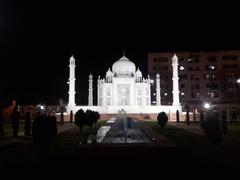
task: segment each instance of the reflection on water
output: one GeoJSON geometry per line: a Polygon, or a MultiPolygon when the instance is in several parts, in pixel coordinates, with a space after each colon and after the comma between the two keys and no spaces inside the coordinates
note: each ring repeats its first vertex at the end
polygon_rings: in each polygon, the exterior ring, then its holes
{"type": "Polygon", "coordinates": [[[96,143],[101,143],[103,139],[111,127],[112,126],[103,126],[99,128],[96,135],[91,135],[89,136],[87,141],[89,142],[87,143],[93,143],[91,142],[96,141],[96,143]]]}
{"type": "Polygon", "coordinates": [[[112,118],[106,123],[107,125],[99,128],[96,135],[93,134],[89,136],[87,142],[90,144],[94,143],[113,144],[136,143],[152,143],[152,142],[143,132],[139,127],[137,121],[130,118],[128,118],[124,119],[118,116],[117,118],[112,118]],[[126,136],[126,128],[127,130],[127,139],[126,136]]]}
{"type": "Polygon", "coordinates": [[[104,138],[101,142],[102,143],[117,143],[115,144],[122,143],[152,143],[152,142],[143,132],[139,127],[137,121],[130,118],[125,119],[125,121],[124,122],[122,118],[117,118],[113,124],[111,125],[111,129],[109,130],[104,138]],[[126,128],[127,130],[127,139],[126,136],[126,128]],[[126,127],[127,125],[127,129],[126,127]]]}

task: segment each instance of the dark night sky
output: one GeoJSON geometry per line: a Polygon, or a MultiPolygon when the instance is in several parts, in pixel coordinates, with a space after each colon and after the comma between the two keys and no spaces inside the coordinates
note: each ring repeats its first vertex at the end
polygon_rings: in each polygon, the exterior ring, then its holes
{"type": "Polygon", "coordinates": [[[200,50],[235,49],[240,49],[239,37],[238,18],[238,11],[233,8],[233,5],[220,8],[219,4],[196,4],[190,8],[182,4],[174,7],[172,5],[136,4],[124,3],[124,2],[109,4],[75,4],[68,1],[61,3],[57,1],[57,3],[41,2],[41,4],[28,0],[23,1],[11,0],[0,2],[0,100],[6,102],[14,98],[26,103],[43,101],[52,102],[59,98],[63,98],[67,100],[68,59],[72,53],[77,60],[77,85],[78,95],[82,103],[86,103],[88,73],[92,72],[96,79],[98,74],[104,75],[108,67],[122,55],[122,50],[126,48],[126,55],[140,67],[146,76],[147,67],[147,53],[155,51],[200,50]],[[78,85],[82,82],[82,86],[78,85]]]}

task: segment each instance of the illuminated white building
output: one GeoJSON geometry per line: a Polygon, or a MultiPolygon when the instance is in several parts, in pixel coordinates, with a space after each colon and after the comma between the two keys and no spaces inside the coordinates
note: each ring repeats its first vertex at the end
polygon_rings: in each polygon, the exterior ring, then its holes
{"type": "Polygon", "coordinates": [[[150,82],[150,77],[146,78],[146,79],[142,77],[142,73],[138,68],[136,72],[135,64],[128,59],[128,58],[124,56],[114,63],[112,67],[112,71],[111,72],[110,67],[106,73],[106,77],[101,80],[99,76],[98,83],[98,106],[146,106],[150,105],[151,101],[150,82]]]}
{"type": "Polygon", "coordinates": [[[70,59],[70,66],[69,89],[69,101],[67,109],[69,113],[71,111],[75,112],[79,109],[85,110],[89,109],[100,112],[102,114],[117,114],[119,110],[124,109],[127,113],[132,114],[153,114],[161,112],[159,111],[164,111],[169,113],[169,111],[176,112],[176,110],[183,111],[179,101],[178,68],[178,59],[175,54],[172,59],[173,73],[173,106],[161,106],[160,79],[160,75],[156,73],[156,85],[157,83],[156,92],[156,105],[151,105],[151,80],[149,77],[145,78],[142,76],[142,72],[138,69],[136,70],[136,65],[125,56],[122,57],[112,65],[112,69],[109,68],[104,78],[98,77],[97,84],[97,106],[93,106],[93,77],[90,73],[89,79],[88,100],[88,106],[76,106],[75,101],[75,60],[72,56],[70,59]]]}

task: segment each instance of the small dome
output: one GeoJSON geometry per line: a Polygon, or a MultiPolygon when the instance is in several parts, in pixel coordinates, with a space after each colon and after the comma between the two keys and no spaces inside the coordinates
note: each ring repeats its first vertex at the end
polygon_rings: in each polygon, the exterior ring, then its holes
{"type": "Polygon", "coordinates": [[[136,76],[142,76],[142,73],[139,69],[139,67],[136,72],[136,76]]]}
{"type": "Polygon", "coordinates": [[[124,56],[121,58],[113,64],[112,69],[113,73],[114,73],[120,76],[123,75],[123,76],[126,75],[134,74],[136,70],[136,68],[135,64],[131,61],[125,56],[124,56]]]}
{"type": "Polygon", "coordinates": [[[110,67],[106,73],[106,76],[112,76],[112,70],[111,72],[110,67]]]}

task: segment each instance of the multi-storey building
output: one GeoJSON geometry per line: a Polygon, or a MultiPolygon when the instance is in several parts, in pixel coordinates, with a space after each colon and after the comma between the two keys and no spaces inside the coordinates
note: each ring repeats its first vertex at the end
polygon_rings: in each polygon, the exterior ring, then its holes
{"type": "MultiPolygon", "coordinates": [[[[189,105],[198,104],[202,104],[203,102],[218,103],[227,103],[240,102],[240,83],[236,81],[240,78],[240,50],[232,50],[230,51],[199,52],[176,52],[176,53],[179,58],[179,77],[180,95],[180,99],[183,104],[191,104],[189,105]]],[[[148,53],[148,72],[151,78],[155,80],[156,73],[159,73],[161,77],[161,86],[162,104],[170,104],[172,101],[172,76],[171,59],[174,53],[175,52],[160,52],[158,53],[148,53]]],[[[154,92],[151,96],[155,96],[154,92]]]]}

